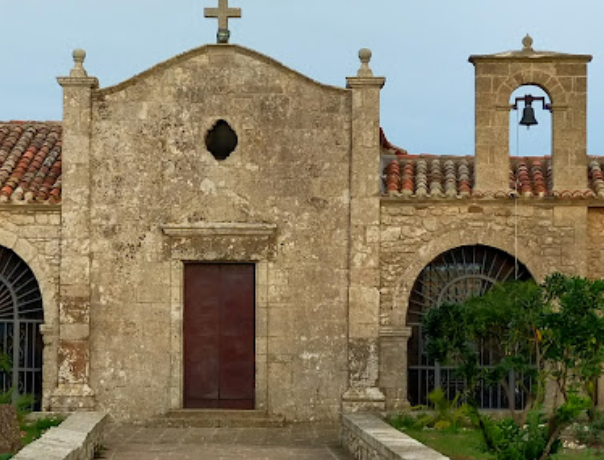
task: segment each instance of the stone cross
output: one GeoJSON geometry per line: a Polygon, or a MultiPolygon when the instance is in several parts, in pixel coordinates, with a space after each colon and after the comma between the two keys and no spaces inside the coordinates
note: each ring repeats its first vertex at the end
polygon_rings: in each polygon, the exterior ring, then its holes
{"type": "Polygon", "coordinates": [[[228,29],[228,24],[229,18],[241,18],[241,8],[229,8],[228,3],[229,0],[219,0],[219,6],[216,8],[205,8],[204,12],[206,18],[218,18],[219,24],[219,28],[217,36],[217,43],[228,43],[230,35],[230,31],[228,29]]]}

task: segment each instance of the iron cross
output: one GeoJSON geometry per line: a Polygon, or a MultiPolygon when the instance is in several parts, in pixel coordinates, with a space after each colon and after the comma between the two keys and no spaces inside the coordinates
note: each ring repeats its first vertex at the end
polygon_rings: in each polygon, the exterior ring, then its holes
{"type": "Polygon", "coordinates": [[[228,43],[230,35],[228,28],[228,24],[229,18],[241,18],[241,8],[229,8],[228,3],[229,0],[219,0],[219,6],[216,8],[205,8],[204,12],[206,18],[218,18],[219,24],[219,28],[217,38],[218,43],[228,43]]]}

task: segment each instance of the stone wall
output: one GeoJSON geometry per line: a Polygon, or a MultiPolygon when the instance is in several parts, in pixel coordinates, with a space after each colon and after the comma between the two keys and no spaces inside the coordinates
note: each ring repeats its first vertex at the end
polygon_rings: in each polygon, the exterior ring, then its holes
{"type": "Polygon", "coordinates": [[[104,431],[109,420],[109,415],[96,412],[79,412],[71,415],[57,427],[52,427],[43,434],[41,438],[27,445],[12,458],[16,460],[38,460],[42,458],[57,460],[91,460],[95,458],[99,458],[99,454],[102,450],[104,437],[104,431]]]}
{"type": "Polygon", "coordinates": [[[320,85],[263,56],[236,46],[208,46],[182,55],[116,87],[94,92],[92,109],[90,250],[91,256],[91,384],[100,410],[108,410],[118,418],[144,418],[182,407],[182,261],[256,262],[257,290],[256,352],[257,408],[292,419],[333,419],[340,411],[340,399],[347,387],[347,319],[349,194],[351,103],[350,91],[320,85]],[[238,148],[225,161],[218,161],[206,150],[205,135],[220,118],[228,122],[239,138],[238,148]],[[267,224],[275,229],[260,236],[257,227],[267,224]],[[244,230],[233,225],[220,227],[220,223],[243,224],[244,230]]]}
{"type": "Polygon", "coordinates": [[[588,258],[587,262],[588,266],[587,272],[587,276],[594,279],[604,279],[604,208],[590,208],[588,214],[588,258]]]}
{"type": "Polygon", "coordinates": [[[447,457],[429,448],[418,441],[392,427],[377,416],[372,414],[347,414],[342,416],[342,429],[341,438],[342,444],[351,454],[355,460],[414,460],[418,459],[427,460],[449,460],[447,457]]]}
{"type": "Polygon", "coordinates": [[[43,299],[44,311],[44,323],[41,327],[45,345],[43,363],[43,396],[42,407],[46,409],[49,407],[51,393],[55,390],[57,378],[57,348],[58,322],[58,300],[59,270],[61,247],[60,239],[61,209],[59,205],[27,205],[21,206],[5,205],[0,207],[0,220],[2,224],[0,231],[0,245],[13,250],[18,256],[26,262],[33,272],[38,282],[43,299]]]}
{"type": "Polygon", "coordinates": [[[490,246],[517,256],[538,282],[549,273],[559,271],[563,273],[583,275],[587,274],[587,207],[584,203],[574,204],[559,202],[551,204],[520,199],[516,205],[513,200],[414,202],[397,199],[383,199],[381,219],[381,308],[380,312],[381,360],[380,386],[386,395],[388,408],[405,406],[407,391],[407,340],[410,334],[406,321],[409,298],[414,283],[425,266],[442,253],[459,246],[480,244],[490,246]]]}

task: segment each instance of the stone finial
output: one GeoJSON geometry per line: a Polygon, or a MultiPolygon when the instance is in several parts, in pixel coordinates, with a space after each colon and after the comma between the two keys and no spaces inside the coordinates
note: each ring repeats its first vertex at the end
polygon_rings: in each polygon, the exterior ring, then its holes
{"type": "Polygon", "coordinates": [[[371,49],[364,48],[359,51],[359,58],[361,62],[361,66],[358,72],[357,77],[373,77],[373,73],[369,66],[372,55],[371,49]]]}
{"type": "Polygon", "coordinates": [[[533,52],[534,50],[532,44],[533,46],[533,38],[528,34],[523,38],[522,42],[523,46],[523,51],[526,52],[533,52]]]}
{"type": "Polygon", "coordinates": [[[84,67],[84,63],[86,56],[85,50],[81,49],[75,49],[73,53],[74,66],[70,72],[70,77],[81,78],[89,77],[84,67]]]}

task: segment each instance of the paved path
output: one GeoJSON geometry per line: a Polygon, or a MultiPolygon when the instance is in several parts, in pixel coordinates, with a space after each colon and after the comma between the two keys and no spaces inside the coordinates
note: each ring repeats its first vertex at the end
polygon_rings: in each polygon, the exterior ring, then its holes
{"type": "Polygon", "coordinates": [[[107,431],[105,444],[107,448],[102,458],[113,460],[281,460],[353,460],[338,444],[339,427],[334,426],[304,424],[302,425],[290,425],[283,428],[150,428],[128,425],[111,425],[107,431]]]}

